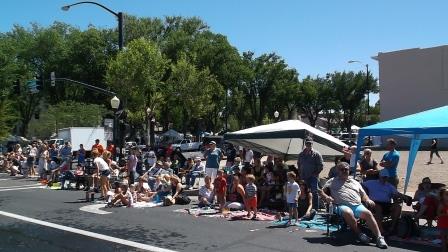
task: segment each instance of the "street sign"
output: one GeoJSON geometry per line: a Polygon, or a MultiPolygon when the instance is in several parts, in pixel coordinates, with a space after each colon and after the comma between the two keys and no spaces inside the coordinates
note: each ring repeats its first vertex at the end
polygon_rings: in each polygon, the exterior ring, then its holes
{"type": "Polygon", "coordinates": [[[51,82],[51,86],[54,87],[56,82],[54,81],[56,81],[55,78],[56,80],[55,73],[56,72],[51,72],[51,77],[50,75],[51,82]]]}

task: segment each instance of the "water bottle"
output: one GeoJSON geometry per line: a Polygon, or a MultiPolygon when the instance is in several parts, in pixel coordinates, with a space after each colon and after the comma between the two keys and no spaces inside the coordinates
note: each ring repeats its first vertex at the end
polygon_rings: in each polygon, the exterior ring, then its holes
{"type": "Polygon", "coordinates": [[[332,202],[331,201],[328,205],[329,210],[329,214],[332,214],[330,215],[334,214],[334,211],[332,202]]]}

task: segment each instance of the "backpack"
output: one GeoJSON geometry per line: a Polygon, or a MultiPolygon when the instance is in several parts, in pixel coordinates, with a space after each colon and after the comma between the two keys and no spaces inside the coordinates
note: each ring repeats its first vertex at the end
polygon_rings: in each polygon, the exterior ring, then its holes
{"type": "Polygon", "coordinates": [[[419,228],[416,221],[412,218],[412,216],[407,215],[405,216],[401,216],[401,217],[398,221],[396,229],[397,229],[397,236],[404,239],[409,238],[414,236],[418,236],[419,232],[419,228]]]}

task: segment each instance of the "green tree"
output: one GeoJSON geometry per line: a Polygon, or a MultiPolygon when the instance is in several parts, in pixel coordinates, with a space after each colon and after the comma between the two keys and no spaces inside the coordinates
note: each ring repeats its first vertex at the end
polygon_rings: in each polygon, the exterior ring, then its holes
{"type": "Polygon", "coordinates": [[[299,87],[298,97],[297,104],[298,108],[306,115],[309,121],[311,126],[315,127],[317,119],[318,119],[324,109],[327,102],[328,97],[325,92],[327,88],[326,85],[326,80],[320,77],[314,78],[307,76],[302,82],[299,87]]]}
{"type": "Polygon", "coordinates": [[[208,70],[209,69],[199,70],[184,57],[183,55],[172,67],[170,79],[167,81],[166,94],[166,100],[171,99],[172,106],[177,106],[182,112],[182,129],[184,133],[197,127],[199,125],[191,125],[193,120],[194,121],[201,119],[211,112],[216,111],[216,102],[209,98],[213,96],[213,95],[223,93],[222,88],[208,70]]]}
{"type": "Polygon", "coordinates": [[[119,53],[116,58],[110,61],[108,67],[106,77],[107,83],[112,89],[116,91],[126,109],[132,117],[131,121],[133,126],[140,127],[144,122],[144,113],[148,107],[153,111],[161,109],[157,107],[163,100],[163,95],[162,90],[164,87],[162,81],[167,69],[169,65],[169,61],[164,57],[156,44],[143,38],[129,41],[127,49],[119,53]]]}
{"type": "Polygon", "coordinates": [[[377,90],[377,86],[376,81],[370,74],[369,79],[369,85],[366,85],[366,75],[361,72],[356,73],[352,72],[336,72],[329,75],[331,82],[332,90],[335,98],[338,102],[343,113],[343,124],[347,132],[351,131],[351,127],[353,124],[356,114],[359,113],[359,109],[362,105],[365,96],[368,90],[373,91],[377,90]]]}

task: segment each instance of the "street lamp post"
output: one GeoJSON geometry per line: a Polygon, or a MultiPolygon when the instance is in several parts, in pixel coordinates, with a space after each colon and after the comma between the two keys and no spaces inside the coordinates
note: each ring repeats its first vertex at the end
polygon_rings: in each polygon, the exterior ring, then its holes
{"type": "MultiPolygon", "coordinates": [[[[115,95],[110,101],[112,109],[114,110],[114,115],[113,132],[113,141],[115,148],[115,150],[118,145],[117,143],[118,135],[118,125],[117,115],[117,111],[119,107],[120,103],[120,101],[115,95]]],[[[117,152],[116,155],[117,157],[117,152]]],[[[119,153],[118,154],[119,156],[119,153]]]]}
{"type": "Polygon", "coordinates": [[[154,132],[155,120],[155,116],[153,111],[148,107],[146,111],[148,120],[148,136],[149,144],[152,149],[155,147],[155,136],[154,132]]]}
{"type": "MultiPolygon", "coordinates": [[[[370,108],[369,97],[370,93],[369,82],[369,65],[367,64],[365,64],[366,70],[366,78],[365,82],[367,94],[367,110],[366,121],[367,123],[367,119],[370,114],[370,108]]],[[[354,60],[351,60],[347,62],[350,63],[357,63],[364,64],[360,61],[354,60]]]]}
{"type": "Polygon", "coordinates": [[[119,34],[118,40],[119,50],[122,50],[123,48],[124,43],[123,30],[123,14],[122,12],[118,12],[118,13],[111,10],[105,6],[101,4],[95,2],[89,1],[81,1],[83,2],[79,2],[61,7],[61,8],[63,11],[67,11],[73,6],[83,4],[91,4],[96,5],[100,7],[117,17],[118,21],[118,36],[119,34]]]}

